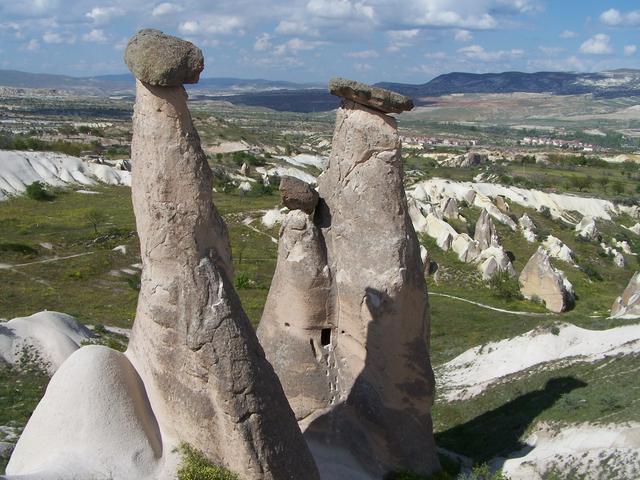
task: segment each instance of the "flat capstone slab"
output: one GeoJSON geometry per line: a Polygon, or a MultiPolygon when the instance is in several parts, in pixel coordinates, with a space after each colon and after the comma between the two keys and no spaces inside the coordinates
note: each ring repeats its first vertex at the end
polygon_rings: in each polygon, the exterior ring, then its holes
{"type": "Polygon", "coordinates": [[[412,99],[396,92],[372,86],[359,82],[339,77],[333,77],[329,83],[329,92],[334,95],[348,99],[360,104],[376,109],[385,113],[398,113],[411,110],[414,106],[412,99]]]}
{"type": "Polygon", "coordinates": [[[134,35],[129,41],[124,54],[125,63],[136,78],[142,82],[154,86],[176,86],[197,83],[204,66],[204,59],[202,51],[191,42],[169,35],[154,29],[143,29],[134,35]]]}

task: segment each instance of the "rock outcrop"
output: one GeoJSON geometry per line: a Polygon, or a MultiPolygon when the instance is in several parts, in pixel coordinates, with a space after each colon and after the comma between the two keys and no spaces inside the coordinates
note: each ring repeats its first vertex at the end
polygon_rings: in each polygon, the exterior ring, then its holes
{"type": "Polygon", "coordinates": [[[0,361],[4,361],[10,364],[18,364],[24,355],[37,361],[52,375],[69,356],[79,348],[83,342],[90,341],[93,336],[90,330],[76,321],[74,317],[66,314],[50,311],[42,311],[27,317],[19,317],[6,322],[0,322],[0,361]]]}
{"type": "Polygon", "coordinates": [[[622,295],[616,298],[611,309],[611,318],[627,318],[629,319],[640,318],[640,272],[636,272],[629,282],[622,295]]]}
{"type": "Polygon", "coordinates": [[[490,247],[499,245],[499,240],[498,235],[492,220],[487,210],[483,209],[477,221],[475,228],[474,238],[478,243],[481,250],[484,250],[490,247]]]}
{"type": "MultiPolygon", "coordinates": [[[[189,443],[206,454],[208,458],[248,479],[317,478],[317,472],[274,371],[266,359],[233,287],[233,274],[227,229],[212,202],[212,175],[186,104],[187,94],[182,86],[155,87],[137,80],[132,143],[133,178],[132,194],[143,265],[140,295],[128,353],[150,393],[151,403],[164,436],[189,443]]],[[[135,36],[129,44],[137,44],[135,36]]]]}
{"type": "Polygon", "coordinates": [[[32,474],[34,470],[46,472],[68,467],[72,475],[57,478],[175,479],[175,465],[171,459],[173,448],[183,441],[202,451],[208,459],[237,473],[244,480],[319,479],[319,474],[278,379],[262,349],[234,289],[230,249],[226,227],[212,200],[213,176],[187,107],[185,87],[173,83],[194,79],[193,59],[202,55],[194,46],[153,33],[155,50],[140,49],[150,34],[146,29],[131,39],[126,56],[132,71],[146,80],[149,61],[154,67],[152,78],[168,78],[173,86],[156,86],[137,80],[133,122],[132,157],[133,174],[132,195],[143,266],[138,308],[126,356],[105,348],[81,348],[58,371],[41,404],[25,430],[25,442],[19,441],[9,466],[12,474],[32,474]],[[79,389],[66,386],[80,379],[79,389]]]}
{"type": "Polygon", "coordinates": [[[498,272],[506,272],[511,277],[516,277],[516,272],[509,257],[503,247],[499,245],[493,245],[481,251],[475,260],[478,264],[478,268],[482,275],[482,280],[488,280],[498,272]]]}
{"type": "Polygon", "coordinates": [[[317,191],[312,188],[309,184],[297,178],[288,176],[284,176],[281,180],[279,188],[282,204],[291,210],[301,210],[310,215],[315,210],[319,197],[317,191]]]}
{"type": "MultiPolygon", "coordinates": [[[[16,446],[6,470],[8,476],[30,479],[57,479],[94,478],[168,480],[176,477],[163,466],[162,456],[171,456],[171,450],[164,452],[160,430],[141,379],[127,357],[121,353],[103,346],[86,346],[73,353],[51,379],[45,395],[33,413],[16,446]]],[[[170,463],[177,463],[177,459],[171,459],[170,463]]]]}
{"type": "Polygon", "coordinates": [[[584,216],[580,222],[575,226],[576,235],[586,240],[599,240],[599,233],[594,218],[589,216],[584,216]]]}
{"type": "Polygon", "coordinates": [[[563,272],[557,269],[552,266],[547,252],[543,247],[539,247],[535,254],[531,257],[520,274],[519,281],[521,288],[521,292],[525,298],[532,299],[537,299],[543,301],[547,309],[553,312],[559,313],[565,311],[573,304],[574,298],[573,288],[571,284],[565,276],[563,272]]]}
{"type": "Polygon", "coordinates": [[[395,119],[375,109],[349,99],[358,97],[349,94],[338,111],[329,166],[318,180],[320,199],[313,221],[301,212],[292,212],[282,229],[276,273],[258,333],[268,358],[282,379],[285,390],[304,429],[306,439],[346,450],[377,478],[392,470],[407,470],[427,474],[438,468],[430,413],[434,391],[434,381],[428,354],[429,319],[427,297],[419,245],[409,217],[404,191],[400,144],[395,119]],[[292,309],[282,297],[281,286],[295,284],[298,300],[292,309]]]}
{"type": "Polygon", "coordinates": [[[456,199],[451,197],[446,197],[441,203],[441,207],[443,214],[444,218],[455,220],[459,218],[458,209],[458,205],[456,199]]]}
{"type": "Polygon", "coordinates": [[[532,243],[537,240],[536,231],[536,227],[534,223],[530,217],[525,213],[519,218],[518,223],[522,231],[524,237],[528,242],[532,243]]]}
{"type": "Polygon", "coordinates": [[[410,98],[394,92],[380,88],[375,87],[355,81],[339,77],[333,77],[329,83],[329,93],[348,99],[361,105],[366,106],[385,113],[398,113],[411,110],[414,106],[413,102],[410,98]]]}
{"type": "Polygon", "coordinates": [[[558,238],[552,235],[548,235],[548,236],[542,243],[543,247],[547,250],[549,256],[553,257],[573,265],[575,265],[573,257],[573,251],[565,244],[558,238]]]}

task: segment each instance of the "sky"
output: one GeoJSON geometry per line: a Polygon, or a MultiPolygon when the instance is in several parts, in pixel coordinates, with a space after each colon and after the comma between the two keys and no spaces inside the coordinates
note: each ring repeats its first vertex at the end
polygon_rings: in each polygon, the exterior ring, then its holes
{"type": "Polygon", "coordinates": [[[324,82],[335,74],[367,82],[387,81],[423,83],[440,74],[455,71],[482,73],[508,71],[599,71],[616,68],[640,68],[640,0],[223,0],[0,0],[0,69],[82,76],[123,73],[127,71],[122,59],[128,38],[141,28],[155,28],[191,41],[203,49],[205,57],[205,77],[261,78],[302,82],[324,82]]]}

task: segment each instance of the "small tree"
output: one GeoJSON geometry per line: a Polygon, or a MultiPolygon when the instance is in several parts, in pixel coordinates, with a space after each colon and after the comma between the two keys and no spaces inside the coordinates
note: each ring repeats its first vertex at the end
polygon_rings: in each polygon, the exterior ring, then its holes
{"type": "Polygon", "coordinates": [[[589,176],[571,176],[571,184],[581,192],[585,189],[590,187],[593,182],[593,178],[589,176]]]}
{"type": "Polygon", "coordinates": [[[606,193],[607,189],[607,187],[609,184],[609,177],[605,176],[602,176],[598,178],[598,182],[602,188],[605,193],[606,193]]]}
{"type": "Polygon", "coordinates": [[[625,192],[625,188],[624,184],[620,181],[618,180],[613,183],[612,186],[613,191],[616,195],[620,195],[624,193],[625,192]]]}
{"type": "Polygon", "coordinates": [[[107,219],[106,215],[103,211],[96,209],[91,209],[85,214],[85,218],[91,227],[92,226],[96,235],[98,234],[98,227],[102,225],[107,219]]]}
{"type": "Polygon", "coordinates": [[[38,181],[32,183],[26,187],[26,195],[30,198],[34,200],[40,201],[44,201],[53,199],[53,195],[47,191],[43,183],[38,181]]]}

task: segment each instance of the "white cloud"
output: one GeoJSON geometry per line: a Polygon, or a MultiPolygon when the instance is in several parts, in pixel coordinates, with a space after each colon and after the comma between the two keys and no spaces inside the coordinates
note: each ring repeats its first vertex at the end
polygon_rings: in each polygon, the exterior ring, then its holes
{"type": "Polygon", "coordinates": [[[454,39],[458,42],[461,42],[465,43],[470,41],[474,38],[473,37],[472,33],[468,30],[460,29],[455,31],[454,39]]]}
{"type": "Polygon", "coordinates": [[[581,53],[596,55],[600,55],[609,54],[613,52],[609,36],[605,34],[597,34],[592,37],[581,44],[580,49],[581,53]]]}
{"type": "Polygon", "coordinates": [[[387,51],[391,52],[395,52],[399,50],[413,45],[413,43],[420,31],[419,29],[411,29],[409,30],[393,30],[386,32],[389,38],[390,42],[389,46],[387,47],[387,51]]]}
{"type": "Polygon", "coordinates": [[[64,42],[62,36],[58,33],[51,32],[47,32],[43,34],[43,41],[47,44],[60,44],[64,42]]]}
{"type": "Polygon", "coordinates": [[[490,62],[500,60],[518,58],[523,56],[524,51],[520,49],[503,50],[495,51],[486,51],[481,45],[471,45],[457,50],[458,53],[471,60],[477,60],[485,62],[490,62]]]}
{"type": "Polygon", "coordinates": [[[625,56],[632,56],[636,53],[637,49],[637,46],[633,44],[631,45],[626,45],[624,48],[624,52],[625,56]]]}
{"type": "Polygon", "coordinates": [[[360,21],[365,19],[372,20],[375,15],[375,11],[373,7],[368,5],[364,2],[353,2],[350,0],[310,0],[307,4],[307,8],[308,12],[320,18],[335,19],[349,19],[356,18],[360,21]]]}
{"type": "Polygon", "coordinates": [[[267,33],[263,33],[257,37],[253,47],[255,51],[268,51],[271,47],[271,36],[267,33]]]}
{"type": "Polygon", "coordinates": [[[25,51],[34,52],[40,49],[40,44],[38,40],[36,39],[31,39],[30,41],[23,45],[22,44],[21,50],[25,51]]]}
{"type": "Polygon", "coordinates": [[[152,16],[156,16],[155,17],[178,13],[184,10],[182,6],[172,3],[168,2],[164,2],[157,5],[152,11],[152,16]]]}
{"type": "Polygon", "coordinates": [[[113,45],[114,49],[118,51],[123,51],[126,47],[128,42],[128,38],[127,37],[123,37],[113,45]]]}
{"type": "Polygon", "coordinates": [[[548,56],[553,56],[558,54],[564,51],[564,48],[560,47],[553,47],[540,45],[538,48],[542,53],[548,56]]]}
{"type": "Polygon", "coordinates": [[[439,52],[426,53],[424,56],[429,59],[438,60],[442,60],[446,59],[450,57],[446,52],[438,51],[439,52]]]}
{"type": "Polygon", "coordinates": [[[308,25],[305,21],[301,20],[296,20],[291,19],[287,20],[281,20],[276,27],[275,32],[281,35],[292,35],[297,36],[301,35],[312,36],[318,36],[319,34],[318,30],[308,25]]]}
{"type": "Polygon", "coordinates": [[[243,33],[242,28],[244,23],[243,19],[237,16],[223,15],[210,15],[198,20],[188,20],[180,23],[178,29],[182,34],[189,35],[225,35],[233,33],[243,33]]]}
{"type": "Polygon", "coordinates": [[[631,11],[624,13],[612,8],[604,12],[600,16],[600,21],[607,25],[617,27],[635,27],[640,26],[640,10],[631,11]]]}
{"type": "Polygon", "coordinates": [[[344,54],[345,57],[354,58],[360,58],[365,59],[378,58],[379,56],[378,52],[374,50],[362,50],[364,51],[360,51],[348,52],[344,54]]]}
{"type": "Polygon", "coordinates": [[[71,44],[75,43],[76,39],[76,35],[66,34],[65,35],[55,32],[48,31],[43,34],[42,39],[44,43],[49,44],[63,44],[61,43],[71,44]]]}
{"type": "Polygon", "coordinates": [[[564,30],[564,31],[560,33],[560,37],[566,39],[574,38],[578,36],[579,35],[575,32],[570,30],[564,30]]]}
{"type": "Polygon", "coordinates": [[[355,70],[356,70],[360,72],[365,72],[370,70],[373,68],[370,64],[366,63],[356,63],[354,66],[355,70]]]}
{"type": "Polygon", "coordinates": [[[124,12],[121,8],[115,7],[108,7],[96,6],[84,15],[90,19],[94,22],[100,24],[107,23],[114,18],[120,16],[124,14],[124,12]]]}
{"type": "Polygon", "coordinates": [[[106,34],[105,34],[104,30],[100,29],[92,29],[91,31],[81,36],[84,42],[99,43],[107,43],[108,39],[106,34]]]}
{"type": "Polygon", "coordinates": [[[299,52],[313,50],[320,46],[325,44],[325,42],[313,42],[305,40],[298,38],[292,38],[286,42],[275,47],[273,54],[277,56],[297,55],[299,52]]]}

